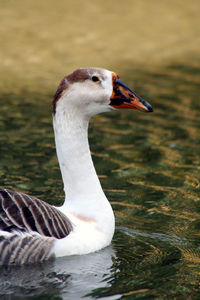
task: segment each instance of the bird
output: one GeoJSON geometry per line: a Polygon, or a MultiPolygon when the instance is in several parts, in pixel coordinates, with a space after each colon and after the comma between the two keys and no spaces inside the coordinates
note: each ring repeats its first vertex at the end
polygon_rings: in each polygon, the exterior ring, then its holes
{"type": "Polygon", "coordinates": [[[117,73],[100,68],[79,68],[63,78],[58,87],[52,102],[53,125],[55,138],[56,150],[64,187],[65,197],[64,204],[58,208],[32,196],[5,188],[0,189],[0,265],[20,265],[41,262],[53,258],[72,255],[83,255],[100,250],[110,244],[114,234],[115,226],[115,220],[112,208],[104,193],[94,167],[88,141],[88,126],[90,118],[97,114],[125,108],[146,112],[153,112],[152,106],[133,91],[122,81],[117,73]]]}

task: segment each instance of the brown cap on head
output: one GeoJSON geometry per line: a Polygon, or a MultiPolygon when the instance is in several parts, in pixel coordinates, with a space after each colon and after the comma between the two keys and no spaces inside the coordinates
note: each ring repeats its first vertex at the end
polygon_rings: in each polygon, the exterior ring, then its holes
{"type": "Polygon", "coordinates": [[[64,77],[58,87],[53,99],[52,104],[53,108],[53,112],[55,115],[56,111],[56,105],[58,101],[61,97],[64,90],[66,90],[69,86],[69,85],[74,83],[77,82],[82,82],[88,79],[91,79],[92,74],[95,73],[101,73],[102,76],[103,74],[102,69],[98,68],[79,68],[72,73],[64,77]]]}

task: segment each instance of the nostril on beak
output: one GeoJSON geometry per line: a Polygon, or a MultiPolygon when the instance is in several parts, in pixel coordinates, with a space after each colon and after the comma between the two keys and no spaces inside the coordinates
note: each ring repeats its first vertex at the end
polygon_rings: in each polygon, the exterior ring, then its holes
{"type": "Polygon", "coordinates": [[[134,98],[134,96],[130,93],[128,94],[130,98],[134,98]]]}

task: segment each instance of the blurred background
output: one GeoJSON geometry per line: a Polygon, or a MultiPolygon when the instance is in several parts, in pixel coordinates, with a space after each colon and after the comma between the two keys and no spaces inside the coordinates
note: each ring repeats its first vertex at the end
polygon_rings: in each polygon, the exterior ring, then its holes
{"type": "Polygon", "coordinates": [[[2,0],[0,13],[1,19],[1,49],[0,53],[1,67],[0,74],[1,78],[0,87],[2,92],[17,91],[24,88],[37,90],[38,89],[55,91],[58,81],[65,75],[79,67],[98,66],[110,69],[122,74],[128,69],[135,73],[137,69],[144,70],[151,68],[157,69],[173,63],[182,63],[190,65],[199,62],[200,37],[199,14],[199,0],[190,1],[186,0],[171,0],[167,1],[151,0],[101,1],[92,1],[70,0],[66,1],[62,0],[58,2],[49,0],[45,1],[21,0],[16,2],[11,0],[7,1],[2,0]]]}
{"type": "Polygon", "coordinates": [[[39,299],[78,299],[87,295],[86,299],[120,299],[199,299],[200,291],[199,283],[200,241],[200,113],[200,0],[174,0],[113,0],[90,1],[70,0],[66,1],[10,0],[1,0],[0,19],[0,155],[0,186],[28,193],[53,204],[60,205],[64,198],[62,181],[55,152],[54,137],[52,128],[51,101],[61,79],[75,69],[81,67],[101,67],[117,72],[125,83],[153,106],[154,114],[144,114],[135,111],[123,110],[96,116],[91,120],[89,134],[93,160],[105,192],[114,209],[116,220],[116,231],[111,247],[87,257],[65,259],[52,265],[39,266],[10,271],[0,272],[0,295],[7,295],[20,298],[34,296],[39,299]]]}

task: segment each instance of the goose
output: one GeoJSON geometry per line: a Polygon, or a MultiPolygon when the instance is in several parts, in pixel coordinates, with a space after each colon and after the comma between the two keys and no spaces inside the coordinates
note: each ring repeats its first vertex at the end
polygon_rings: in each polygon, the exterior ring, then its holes
{"type": "Polygon", "coordinates": [[[4,188],[0,190],[0,265],[19,265],[40,262],[52,258],[73,255],[83,255],[100,250],[110,244],[115,230],[115,220],[112,208],[103,191],[92,161],[88,140],[88,126],[90,118],[96,114],[117,110],[123,108],[135,109],[144,112],[152,112],[153,110],[150,104],[141,98],[123,83],[119,76],[114,72],[99,68],[80,68],[63,78],[56,92],[52,103],[53,109],[53,125],[57,155],[64,185],[65,199],[63,206],[56,207],[34,197],[4,188]]]}

